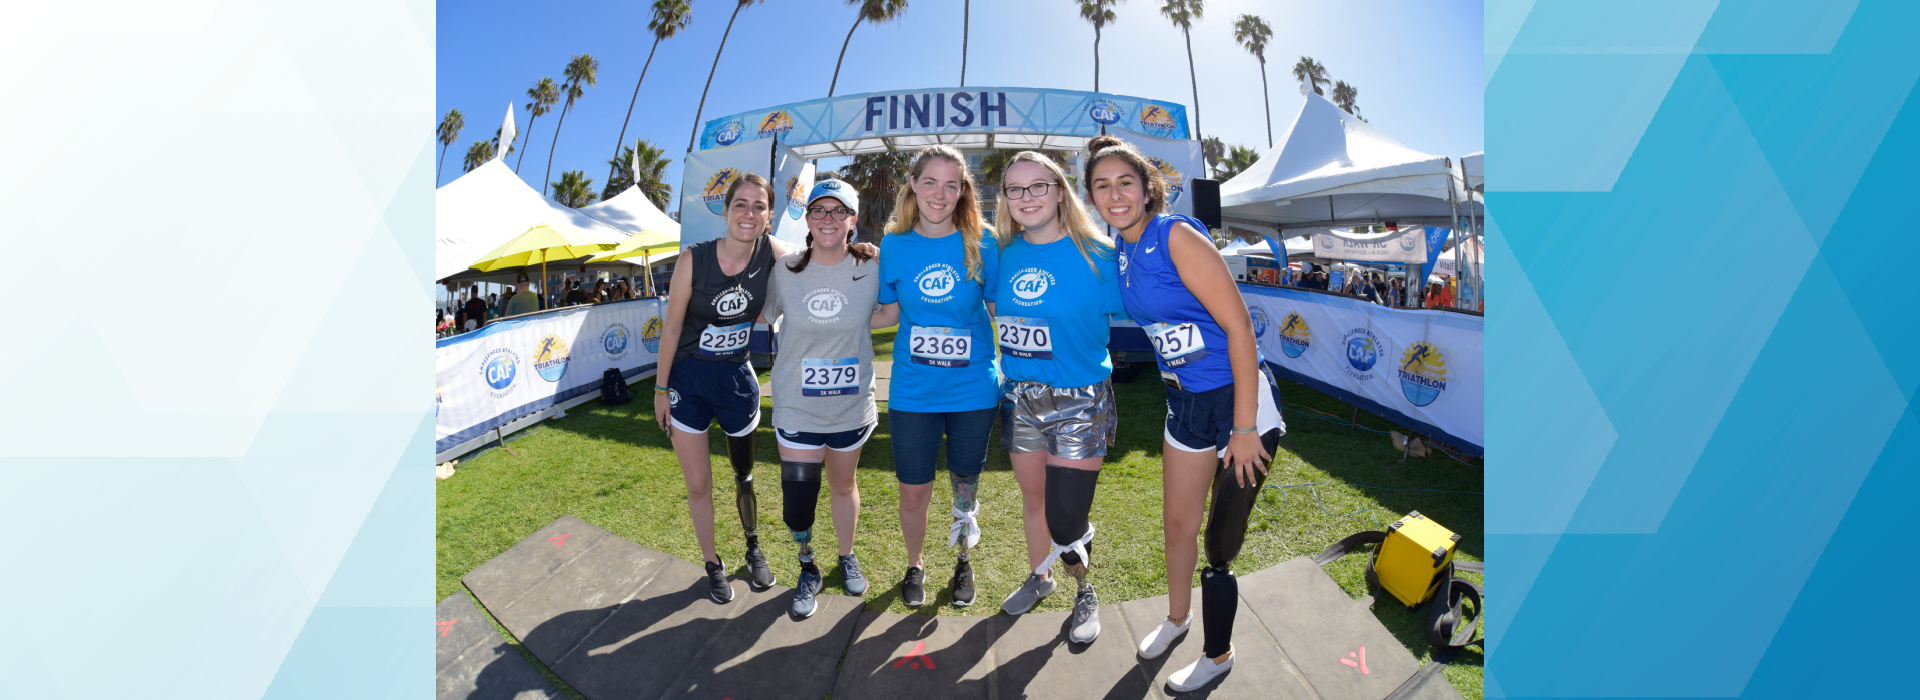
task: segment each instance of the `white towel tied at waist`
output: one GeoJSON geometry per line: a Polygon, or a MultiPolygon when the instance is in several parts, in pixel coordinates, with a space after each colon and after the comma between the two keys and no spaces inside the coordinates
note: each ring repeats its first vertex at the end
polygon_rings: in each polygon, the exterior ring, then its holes
{"type": "Polygon", "coordinates": [[[972,511],[963,511],[954,506],[951,510],[954,521],[950,528],[949,545],[952,546],[958,543],[963,534],[966,538],[967,547],[971,548],[978,545],[981,535],[981,529],[978,524],[976,517],[979,511],[979,504],[977,500],[972,511]]]}
{"type": "Polygon", "coordinates": [[[1083,563],[1091,562],[1085,546],[1089,545],[1095,534],[1095,526],[1089,521],[1087,531],[1082,538],[1066,545],[1054,543],[1051,551],[1039,566],[1035,568],[1033,573],[1037,575],[1044,575],[1058,558],[1064,553],[1070,551],[1078,555],[1083,563]]]}

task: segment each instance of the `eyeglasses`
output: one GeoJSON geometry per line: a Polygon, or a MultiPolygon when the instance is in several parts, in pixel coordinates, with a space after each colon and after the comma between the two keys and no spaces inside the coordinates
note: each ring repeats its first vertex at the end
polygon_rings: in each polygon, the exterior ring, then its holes
{"type": "Polygon", "coordinates": [[[821,207],[812,207],[807,210],[809,217],[815,220],[823,220],[830,215],[835,221],[843,221],[852,215],[852,211],[843,207],[829,210],[821,207]]]}
{"type": "Polygon", "coordinates": [[[1009,199],[1014,200],[1022,199],[1030,195],[1034,197],[1043,197],[1047,195],[1051,187],[1057,186],[1057,183],[1043,182],[1024,187],[1005,187],[1004,191],[1009,199]]]}

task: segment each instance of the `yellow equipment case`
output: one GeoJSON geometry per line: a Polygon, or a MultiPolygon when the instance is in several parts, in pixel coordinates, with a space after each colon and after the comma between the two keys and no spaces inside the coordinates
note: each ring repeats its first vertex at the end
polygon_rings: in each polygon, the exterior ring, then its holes
{"type": "Polygon", "coordinates": [[[1372,564],[1380,585],[1411,610],[1430,600],[1452,573],[1450,567],[1460,536],[1415,511],[1389,525],[1383,542],[1377,547],[1372,564]]]}

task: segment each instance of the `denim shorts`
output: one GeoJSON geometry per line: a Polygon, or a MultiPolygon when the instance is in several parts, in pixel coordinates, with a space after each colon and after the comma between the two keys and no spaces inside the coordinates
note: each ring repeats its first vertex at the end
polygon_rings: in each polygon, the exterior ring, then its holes
{"type": "Polygon", "coordinates": [[[983,471],[992,426],[999,411],[998,406],[971,411],[931,413],[904,411],[889,408],[888,413],[896,477],[902,485],[921,485],[934,481],[941,441],[944,435],[949,472],[961,476],[975,476],[983,471]]]}
{"type": "MultiPolygon", "coordinates": [[[[1188,452],[1212,452],[1223,455],[1232,433],[1234,408],[1234,386],[1230,384],[1207,391],[1191,392],[1168,386],[1166,390],[1168,409],[1164,437],[1172,447],[1188,452]]],[[[1285,435],[1285,425],[1278,409],[1280,403],[1278,387],[1268,370],[1262,367],[1260,381],[1260,396],[1257,404],[1256,433],[1263,435],[1276,429],[1285,435]]]]}

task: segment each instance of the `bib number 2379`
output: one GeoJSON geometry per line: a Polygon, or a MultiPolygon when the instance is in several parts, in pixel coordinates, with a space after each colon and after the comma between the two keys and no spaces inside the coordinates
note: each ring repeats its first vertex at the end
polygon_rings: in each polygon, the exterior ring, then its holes
{"type": "Polygon", "coordinates": [[[858,358],[805,358],[802,363],[801,394],[807,397],[824,397],[859,394],[860,389],[860,364],[858,358]]]}
{"type": "Polygon", "coordinates": [[[970,329],[962,328],[912,326],[909,347],[912,363],[941,367],[966,367],[969,363],[972,339],[970,329]]]}
{"type": "Polygon", "coordinates": [[[1189,364],[1206,356],[1206,346],[1199,330],[1195,324],[1189,323],[1174,324],[1156,323],[1144,328],[1166,368],[1176,368],[1189,364]]]}
{"type": "Polygon", "coordinates": [[[702,330],[697,350],[703,355],[714,357],[724,357],[736,355],[746,350],[751,333],[752,323],[746,322],[730,326],[717,326],[711,325],[702,330]]]}

